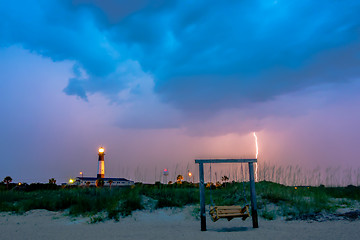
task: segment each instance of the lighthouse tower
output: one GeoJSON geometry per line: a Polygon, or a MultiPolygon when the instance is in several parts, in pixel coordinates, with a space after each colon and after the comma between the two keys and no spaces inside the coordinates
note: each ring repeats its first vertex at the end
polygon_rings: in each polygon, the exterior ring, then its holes
{"type": "Polygon", "coordinates": [[[98,157],[99,155],[98,162],[98,171],[97,178],[104,178],[105,174],[105,170],[104,159],[105,151],[103,147],[100,147],[98,151],[98,157]]]}

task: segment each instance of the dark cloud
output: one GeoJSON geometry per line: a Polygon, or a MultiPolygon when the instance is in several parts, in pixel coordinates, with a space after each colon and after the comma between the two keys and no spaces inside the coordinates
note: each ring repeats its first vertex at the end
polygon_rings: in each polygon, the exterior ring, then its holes
{"type": "MultiPolygon", "coordinates": [[[[86,13],[86,11],[69,11],[59,2],[39,1],[35,3],[31,1],[13,1],[9,2],[1,2],[0,9],[0,45],[7,46],[17,44],[30,51],[50,58],[55,61],[60,61],[69,60],[84,68],[89,75],[96,78],[105,77],[115,72],[118,66],[118,57],[115,56],[111,45],[104,34],[98,29],[90,13],[86,13]]],[[[73,79],[70,79],[66,92],[77,95],[86,99],[85,93],[89,88],[73,79]]],[[[98,90],[102,91],[102,84],[98,84],[98,90]]]]}
{"type": "Polygon", "coordinates": [[[116,24],[120,21],[127,17],[140,11],[157,12],[165,10],[169,7],[176,5],[176,1],[160,0],[139,0],[135,1],[127,0],[109,0],[105,1],[99,0],[66,0],[66,5],[69,9],[73,9],[86,8],[91,10],[99,19],[102,23],[106,25],[111,24],[116,24]]]}
{"type": "Polygon", "coordinates": [[[99,92],[113,98],[120,92],[129,87],[132,77],[144,71],[152,75],[155,81],[154,89],[164,102],[169,102],[186,113],[210,113],[229,108],[245,108],[249,103],[270,101],[277,96],[327,82],[342,82],[359,76],[360,20],[358,16],[360,9],[360,3],[353,1],[270,1],[266,0],[246,1],[125,1],[74,0],[53,2],[46,1],[30,2],[1,2],[0,19],[1,45],[21,44],[25,48],[56,60],[73,60],[86,72],[86,76],[71,78],[64,91],[70,95],[76,95],[86,100],[88,94],[99,92]],[[126,69],[128,59],[140,63],[141,68],[137,69],[138,73],[126,69]]]}
{"type": "Polygon", "coordinates": [[[242,107],[250,102],[266,101],[281,94],[302,89],[323,82],[343,81],[358,75],[360,62],[357,56],[360,19],[356,16],[360,6],[347,1],[329,4],[322,2],[296,1],[289,2],[280,1],[276,4],[263,1],[233,3],[232,5],[216,2],[198,3],[196,7],[191,5],[184,0],[176,8],[161,14],[150,14],[146,11],[140,11],[127,17],[112,28],[116,41],[127,42],[135,51],[131,51],[145,69],[153,73],[156,79],[156,91],[161,95],[163,100],[168,101],[185,111],[206,111],[234,107],[242,107]]]}

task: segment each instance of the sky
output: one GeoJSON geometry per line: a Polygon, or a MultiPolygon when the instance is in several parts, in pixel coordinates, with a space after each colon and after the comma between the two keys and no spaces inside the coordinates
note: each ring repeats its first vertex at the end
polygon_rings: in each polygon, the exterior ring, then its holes
{"type": "Polygon", "coordinates": [[[95,176],[97,169],[97,150],[101,145],[106,149],[105,175],[149,182],[160,179],[162,170],[168,167],[171,178],[190,170],[196,173],[197,169],[193,159],[202,157],[221,158],[228,157],[255,158],[255,143],[252,133],[257,132],[259,147],[259,164],[296,165],[309,169],[330,168],[359,169],[360,117],[360,2],[353,0],[334,1],[286,0],[200,1],[134,0],[10,1],[0,0],[0,141],[1,159],[0,178],[10,175],[15,182],[44,182],[53,177],[60,183],[83,172],[85,176],[95,176]]]}

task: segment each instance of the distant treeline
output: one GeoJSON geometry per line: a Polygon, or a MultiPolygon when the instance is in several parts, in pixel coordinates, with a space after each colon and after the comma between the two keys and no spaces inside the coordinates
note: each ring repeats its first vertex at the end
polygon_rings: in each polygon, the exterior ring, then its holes
{"type": "Polygon", "coordinates": [[[9,183],[8,185],[2,182],[0,184],[0,192],[1,190],[5,190],[20,191],[27,191],[46,190],[57,190],[61,188],[62,187],[55,184],[34,183],[28,184],[26,183],[22,183],[21,185],[13,183],[9,183]]]}

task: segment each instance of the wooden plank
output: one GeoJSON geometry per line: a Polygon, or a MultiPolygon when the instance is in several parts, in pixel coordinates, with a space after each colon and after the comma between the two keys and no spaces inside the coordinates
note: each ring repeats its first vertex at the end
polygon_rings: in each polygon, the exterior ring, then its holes
{"type": "Polygon", "coordinates": [[[244,207],[238,206],[215,206],[215,208],[220,209],[241,209],[244,207]]]}
{"type": "Polygon", "coordinates": [[[219,212],[242,212],[242,209],[218,209],[219,212]]]}
{"type": "Polygon", "coordinates": [[[196,158],[195,163],[227,163],[250,163],[257,162],[257,159],[197,159],[196,158]]]}
{"type": "Polygon", "coordinates": [[[234,213],[230,213],[228,214],[218,214],[218,217],[222,218],[233,217],[239,217],[248,216],[248,214],[234,213]]]}
{"type": "Polygon", "coordinates": [[[230,208],[232,209],[228,208],[217,208],[218,211],[242,211],[242,208],[230,208]]]}
{"type": "Polygon", "coordinates": [[[241,213],[246,212],[248,210],[248,206],[243,207],[239,206],[215,206],[215,207],[210,209],[210,212],[214,212],[214,210],[218,212],[231,213],[237,213],[235,212],[241,213]]]}
{"type": "Polygon", "coordinates": [[[245,213],[247,210],[246,209],[242,211],[236,210],[221,210],[223,211],[220,210],[216,212],[225,214],[230,213],[245,213]]]}
{"type": "Polygon", "coordinates": [[[218,213],[224,213],[222,214],[231,213],[241,213],[243,212],[239,209],[240,210],[218,210],[218,213]]]}
{"type": "Polygon", "coordinates": [[[218,211],[219,216],[220,215],[225,214],[245,214],[243,212],[237,211],[218,211]]]}
{"type": "Polygon", "coordinates": [[[203,163],[199,163],[199,181],[200,199],[200,211],[201,227],[201,231],[206,231],[206,224],[205,205],[205,197],[204,178],[204,174],[203,163]]]}

